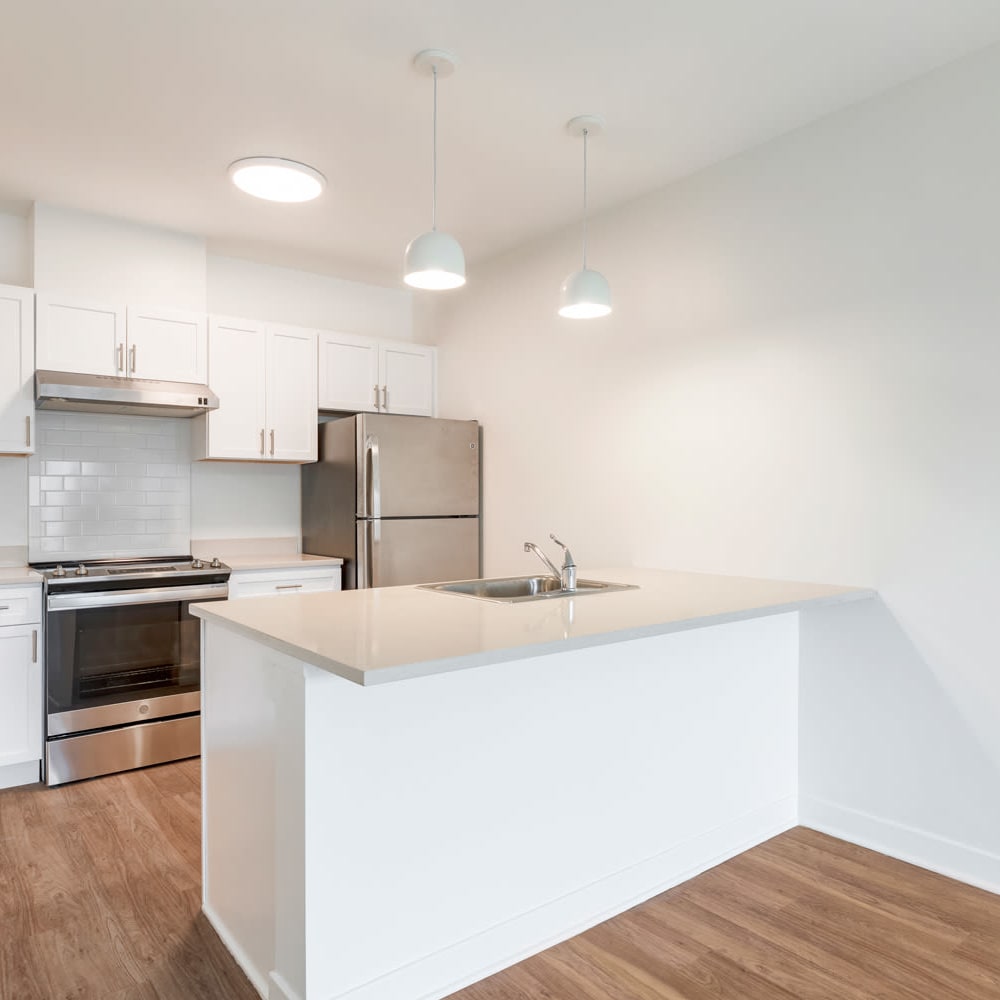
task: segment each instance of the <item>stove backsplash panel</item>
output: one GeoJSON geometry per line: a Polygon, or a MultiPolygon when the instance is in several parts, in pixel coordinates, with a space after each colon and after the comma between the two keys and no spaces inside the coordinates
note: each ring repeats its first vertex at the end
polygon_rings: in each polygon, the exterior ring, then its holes
{"type": "Polygon", "coordinates": [[[190,422],[184,419],[83,413],[37,411],[36,453],[29,458],[29,562],[187,554],[190,547],[190,422]]]}

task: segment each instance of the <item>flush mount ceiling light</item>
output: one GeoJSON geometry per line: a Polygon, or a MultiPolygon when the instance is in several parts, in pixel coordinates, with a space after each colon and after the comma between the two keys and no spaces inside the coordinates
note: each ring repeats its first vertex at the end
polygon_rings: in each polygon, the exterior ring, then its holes
{"type": "Polygon", "coordinates": [[[255,197],[271,201],[289,203],[309,201],[319,196],[325,188],[326,182],[322,174],[310,166],[280,157],[256,156],[237,160],[228,167],[229,177],[239,189],[255,197]]]}
{"type": "Polygon", "coordinates": [[[600,272],[590,269],[587,264],[587,146],[589,137],[602,134],[605,122],[599,116],[583,115],[575,117],[568,122],[566,127],[571,136],[583,136],[583,268],[566,277],[562,285],[559,315],[568,318],[595,318],[607,315],[611,312],[611,297],[608,282],[600,272]]]}
{"type": "Polygon", "coordinates": [[[430,49],[419,52],[414,59],[414,66],[419,72],[433,76],[432,229],[416,237],[407,246],[404,257],[404,280],[407,285],[420,289],[441,290],[456,288],[465,284],[465,262],[463,250],[455,238],[437,230],[437,208],[436,191],[437,169],[437,82],[439,77],[449,76],[454,72],[456,61],[452,54],[443,50],[430,49]]]}

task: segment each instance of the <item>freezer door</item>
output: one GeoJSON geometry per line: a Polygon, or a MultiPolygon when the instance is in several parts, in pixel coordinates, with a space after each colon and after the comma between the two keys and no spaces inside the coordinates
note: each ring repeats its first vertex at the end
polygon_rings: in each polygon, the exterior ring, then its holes
{"type": "Polygon", "coordinates": [[[479,514],[479,424],[475,421],[459,421],[395,415],[366,414],[357,416],[357,513],[359,517],[429,517],[479,514]]]}
{"type": "Polygon", "coordinates": [[[412,518],[414,519],[357,521],[357,587],[381,587],[478,578],[480,574],[479,541],[479,518],[412,518]]]}

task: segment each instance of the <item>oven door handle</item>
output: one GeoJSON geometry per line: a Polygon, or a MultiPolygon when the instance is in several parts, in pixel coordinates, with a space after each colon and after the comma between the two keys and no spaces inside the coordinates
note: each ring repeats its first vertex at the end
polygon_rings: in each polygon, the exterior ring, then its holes
{"type": "Polygon", "coordinates": [[[202,601],[226,599],[228,595],[228,583],[201,585],[93,592],[69,594],[48,594],[46,606],[48,611],[78,610],[82,609],[194,601],[202,601]]]}

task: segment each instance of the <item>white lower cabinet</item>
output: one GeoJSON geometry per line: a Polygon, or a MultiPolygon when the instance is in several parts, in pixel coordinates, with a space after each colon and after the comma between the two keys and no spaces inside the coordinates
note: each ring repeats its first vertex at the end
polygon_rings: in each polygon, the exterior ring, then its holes
{"type": "Polygon", "coordinates": [[[0,286],[0,454],[28,454],[34,451],[34,295],[31,289],[9,286],[0,286]]]}
{"type": "Polygon", "coordinates": [[[322,591],[339,591],[341,587],[341,566],[333,564],[325,564],[315,567],[233,571],[229,581],[229,599],[270,595],[282,595],[322,591]]]}
{"type": "Polygon", "coordinates": [[[40,620],[40,586],[29,588],[0,588],[0,788],[39,781],[43,744],[43,655],[40,620]],[[18,624],[2,624],[13,620],[20,620],[18,624]]]}
{"type": "Polygon", "coordinates": [[[436,349],[431,346],[400,341],[377,340],[356,335],[322,331],[319,335],[319,408],[328,411],[359,412],[378,412],[433,416],[435,411],[436,349]]]}
{"type": "Polygon", "coordinates": [[[316,335],[312,330],[286,326],[273,326],[251,321],[209,317],[209,384],[220,400],[219,408],[193,421],[193,458],[200,459],[297,463],[313,462],[317,457],[317,402],[316,335]]]}

